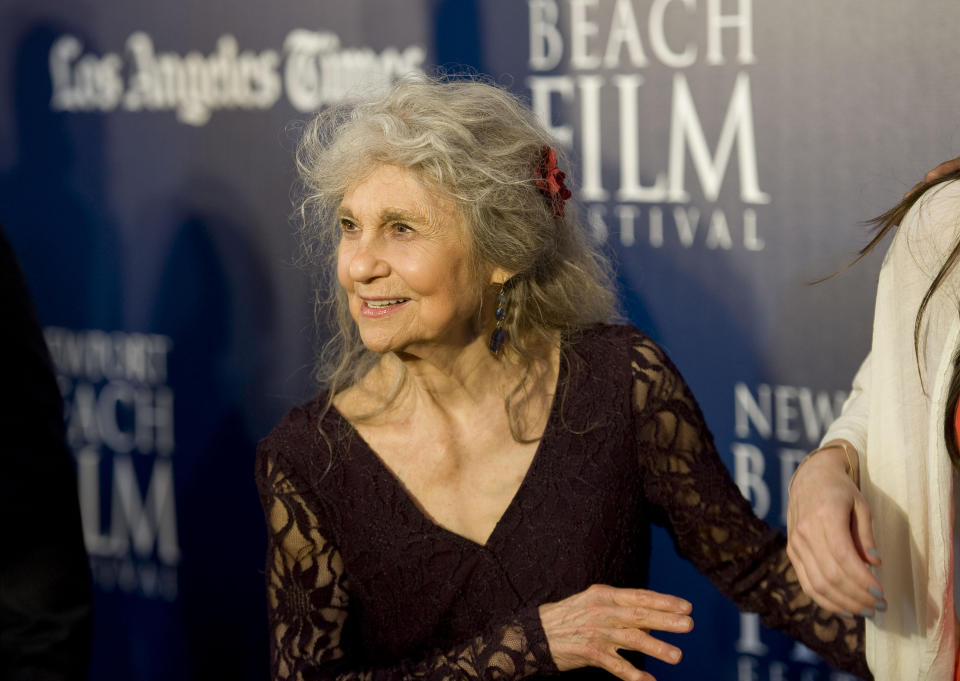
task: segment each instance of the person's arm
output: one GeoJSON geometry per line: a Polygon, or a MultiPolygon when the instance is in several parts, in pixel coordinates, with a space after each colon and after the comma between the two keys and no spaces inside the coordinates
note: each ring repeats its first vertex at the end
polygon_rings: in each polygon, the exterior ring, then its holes
{"type": "Polygon", "coordinates": [[[867,616],[886,609],[882,587],[869,567],[881,564],[873,533],[870,509],[859,489],[861,454],[866,452],[871,368],[871,358],[869,354],[855,376],[850,394],[839,416],[827,431],[820,447],[805,459],[796,471],[790,485],[787,520],[788,530],[788,554],[797,571],[803,590],[823,607],[833,612],[855,613],[867,616]]]}
{"type": "Polygon", "coordinates": [[[41,679],[53,681],[79,681],[88,678],[91,640],[91,593],[89,571],[83,541],[75,473],[64,433],[61,399],[40,326],[34,315],[25,280],[0,228],[0,304],[4,317],[0,343],[0,537],[5,547],[0,552],[0,678],[10,681],[41,679]]]}
{"type": "MultiPolygon", "coordinates": [[[[946,182],[930,188],[907,213],[890,246],[879,276],[873,336],[874,346],[854,380],[853,389],[839,419],[830,427],[824,438],[825,445],[848,442],[847,452],[859,470],[876,458],[878,448],[905,457],[926,456],[926,430],[928,422],[943,422],[944,414],[931,414],[936,383],[953,368],[941,365],[941,359],[955,350],[945,346],[956,321],[956,299],[960,274],[955,267],[947,273],[926,308],[918,339],[914,337],[914,323],[923,298],[960,236],[960,182],[946,182]],[[888,436],[870,447],[867,437],[872,376],[878,374],[896,406],[886,417],[873,415],[878,428],[884,419],[897,435],[894,453],[888,436]]],[[[883,588],[868,566],[879,566],[883,557],[877,553],[870,511],[856,484],[843,470],[844,451],[828,446],[807,459],[795,473],[788,508],[789,550],[805,589],[818,603],[831,610],[870,613],[887,608],[883,588]]],[[[951,169],[958,159],[938,166],[938,170],[951,169]]]]}
{"type": "Polygon", "coordinates": [[[376,666],[361,658],[344,639],[350,614],[349,580],[338,549],[323,534],[315,508],[311,510],[284,469],[281,454],[262,444],[258,453],[257,480],[267,521],[269,541],[266,566],[267,596],[270,624],[272,677],[275,681],[325,679],[340,681],[432,681],[517,680],[533,674],[548,674],[586,667],[602,668],[625,681],[651,679],[618,655],[621,649],[635,650],[672,664],[680,661],[682,651],[649,633],[655,630],[683,633],[693,628],[689,601],[645,590],[596,585],[559,601],[527,607],[456,646],[376,666]]]}
{"type": "Polygon", "coordinates": [[[323,536],[314,508],[309,508],[271,452],[260,447],[257,477],[267,522],[268,540],[266,575],[271,651],[271,675],[274,681],[328,679],[340,681],[420,679],[463,681],[496,677],[507,681],[538,673],[555,672],[536,606],[526,609],[508,621],[499,623],[473,639],[451,649],[434,651],[417,659],[400,660],[388,666],[374,666],[352,654],[342,637],[349,614],[350,597],[342,560],[336,547],[323,536]]]}
{"type": "Polygon", "coordinates": [[[743,611],[759,613],[766,626],[777,627],[816,651],[834,666],[870,679],[863,655],[863,621],[840,617],[818,607],[802,590],[786,553],[784,536],[755,516],[720,459],[700,409],[680,374],[656,343],[638,334],[633,350],[635,436],[646,496],[674,540],[677,550],[743,611]]]}

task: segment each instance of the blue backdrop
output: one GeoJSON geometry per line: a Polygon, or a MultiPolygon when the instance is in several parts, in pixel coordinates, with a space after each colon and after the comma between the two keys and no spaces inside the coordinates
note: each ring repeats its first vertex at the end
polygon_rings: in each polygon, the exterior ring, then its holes
{"type": "MultiPolygon", "coordinates": [[[[444,65],[477,69],[524,96],[570,152],[583,218],[616,259],[625,313],[667,348],[699,397],[724,459],[757,512],[775,525],[783,522],[786,483],[800,455],[814,446],[837,409],[868,342],[877,257],[819,287],[805,283],[841,267],[867,238],[859,222],[884,210],[938,161],[960,154],[959,5],[953,0],[928,0],[922,6],[890,0],[430,0],[122,2],[115,0],[0,0],[0,214],[27,274],[59,375],[70,442],[75,452],[85,535],[97,597],[93,679],[264,679],[267,643],[262,570],[264,529],[252,477],[254,445],[289,406],[308,397],[313,330],[307,277],[291,265],[295,253],[289,217],[296,124],[361,81],[387,83],[404,73],[444,65]]],[[[686,657],[678,668],[650,665],[659,679],[840,679],[804,650],[736,612],[657,534],[651,587],[693,599],[697,630],[679,640],[686,657]]]]}

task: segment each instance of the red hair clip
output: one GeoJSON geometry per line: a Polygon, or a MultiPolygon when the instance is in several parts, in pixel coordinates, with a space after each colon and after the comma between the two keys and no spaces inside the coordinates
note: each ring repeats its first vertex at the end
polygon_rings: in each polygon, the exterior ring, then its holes
{"type": "Polygon", "coordinates": [[[571,197],[572,193],[564,184],[565,175],[557,166],[557,151],[548,145],[541,148],[541,157],[536,169],[536,184],[543,195],[551,200],[555,217],[563,217],[565,201],[571,197]]]}

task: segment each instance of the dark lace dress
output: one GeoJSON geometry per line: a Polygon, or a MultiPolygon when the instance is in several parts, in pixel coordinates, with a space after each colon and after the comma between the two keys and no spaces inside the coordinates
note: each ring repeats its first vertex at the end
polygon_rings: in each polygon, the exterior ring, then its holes
{"type": "MultiPolygon", "coordinates": [[[[484,546],[437,526],[423,514],[399,482],[334,408],[322,414],[323,396],[291,411],[259,446],[257,477],[270,535],[266,569],[273,679],[353,679],[510,680],[557,673],[539,619],[537,606],[565,598],[595,583],[636,587],[646,586],[651,522],[666,526],[679,551],[743,610],[761,613],[766,624],[787,631],[839,667],[869,677],[862,655],[863,625],[822,612],[801,592],[780,534],[755,517],[721,462],[697,404],[675,367],[657,345],[632,327],[603,326],[565,344],[556,396],[541,442],[521,486],[484,546]],[[334,444],[332,457],[320,431],[334,444]]],[[[603,670],[587,669],[568,673],[572,678],[611,679],[603,670]]]]}

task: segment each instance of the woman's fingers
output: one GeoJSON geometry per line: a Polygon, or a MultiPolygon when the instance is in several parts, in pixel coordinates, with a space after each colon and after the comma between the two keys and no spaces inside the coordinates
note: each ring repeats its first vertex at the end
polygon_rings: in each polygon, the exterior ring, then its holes
{"type": "Polygon", "coordinates": [[[866,590],[854,582],[849,581],[843,573],[843,568],[829,557],[821,556],[816,559],[798,559],[794,563],[802,589],[814,599],[816,603],[830,612],[852,614],[862,614],[872,608],[874,602],[866,590]]]}
{"type": "Polygon", "coordinates": [[[674,612],[665,612],[638,606],[606,606],[596,612],[594,620],[611,629],[629,629],[647,631],[653,630],[674,633],[687,633],[693,629],[693,620],[690,616],[674,612]]]}
{"type": "Polygon", "coordinates": [[[595,665],[591,665],[605,670],[624,681],[656,681],[654,677],[650,674],[639,670],[614,651],[603,653],[599,656],[595,665]]]}
{"type": "Polygon", "coordinates": [[[851,531],[857,546],[857,550],[862,560],[874,566],[879,566],[881,562],[880,556],[877,550],[872,528],[872,515],[868,506],[861,496],[855,502],[853,513],[851,517],[851,531]]]}
{"type": "Polygon", "coordinates": [[[796,551],[788,548],[788,553],[795,570],[802,589],[808,595],[821,607],[833,613],[842,613],[850,611],[848,604],[840,603],[815,585],[821,585],[823,580],[816,561],[808,561],[802,558],[796,551]]]}
{"type": "Polygon", "coordinates": [[[651,636],[650,631],[685,632],[692,630],[691,603],[683,599],[646,590],[618,588],[602,585],[596,585],[557,603],[544,604],[540,608],[541,622],[557,668],[562,671],[584,667],[600,667],[625,680],[634,681],[650,677],[637,670],[616,652],[622,649],[632,650],[674,664],[683,657],[680,648],[651,636]]]}
{"type": "MultiPolygon", "coordinates": [[[[852,525],[855,515],[846,505],[839,508],[823,505],[809,513],[793,527],[787,554],[796,569],[803,589],[821,606],[831,611],[866,615],[885,608],[881,586],[866,564],[858,547],[861,535],[855,535],[852,525]]],[[[860,509],[860,520],[867,532],[868,512],[864,503],[853,506],[860,509]]]]}
{"type": "Polygon", "coordinates": [[[924,183],[931,182],[943,176],[960,169],[960,157],[943,162],[934,168],[930,170],[925,174],[924,181],[915,185],[902,197],[906,198],[923,186],[924,183]]]}
{"type": "Polygon", "coordinates": [[[635,626],[647,630],[663,631],[673,633],[686,633],[692,630],[694,625],[693,620],[690,616],[673,613],[668,613],[640,608],[636,608],[630,612],[630,626],[635,626]]]}
{"type": "Polygon", "coordinates": [[[648,656],[653,657],[670,664],[677,664],[683,658],[681,649],[664,641],[660,640],[641,629],[633,629],[623,628],[610,630],[609,639],[616,649],[623,649],[636,651],[648,656]]]}
{"type": "Polygon", "coordinates": [[[869,508],[856,486],[846,474],[845,457],[842,449],[825,448],[798,469],[791,486],[788,508],[788,556],[795,568],[802,588],[822,607],[833,612],[870,615],[886,607],[881,586],[867,564],[878,564],[873,536],[869,508]]]}
{"type": "Polygon", "coordinates": [[[822,521],[814,530],[816,534],[808,539],[801,534],[802,539],[799,550],[813,596],[818,596],[822,605],[835,611],[862,614],[873,609],[877,599],[870,592],[871,588],[879,589],[879,584],[861,559],[854,543],[849,527],[849,521],[837,523],[831,519],[822,521]]]}
{"type": "Polygon", "coordinates": [[[832,530],[826,529],[822,542],[832,549],[832,555],[836,568],[824,576],[836,583],[842,594],[860,606],[860,610],[846,610],[859,614],[868,615],[868,611],[884,610],[886,606],[881,585],[867,563],[868,556],[863,545],[865,540],[871,549],[874,545],[869,520],[869,511],[864,500],[858,492],[853,511],[848,515],[848,522],[832,530]],[[864,524],[862,532],[858,529],[858,524],[864,524]]]}
{"type": "MultiPolygon", "coordinates": [[[[692,604],[687,600],[671,595],[643,589],[626,589],[610,587],[599,587],[601,596],[608,596],[614,604],[622,606],[642,608],[652,611],[659,611],[671,613],[688,614],[692,611],[692,604]],[[610,590],[604,593],[604,589],[610,590]]],[[[591,587],[591,589],[597,589],[598,587],[591,587]]]]}
{"type": "Polygon", "coordinates": [[[925,181],[929,182],[960,169],[960,156],[943,162],[934,168],[928,171],[925,176],[925,181]]]}

